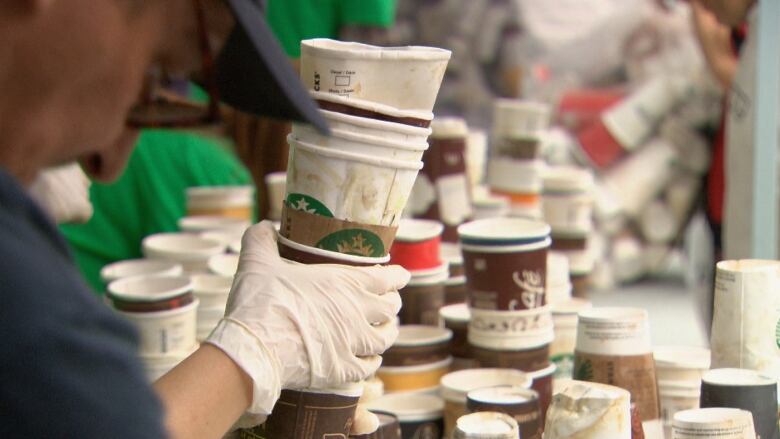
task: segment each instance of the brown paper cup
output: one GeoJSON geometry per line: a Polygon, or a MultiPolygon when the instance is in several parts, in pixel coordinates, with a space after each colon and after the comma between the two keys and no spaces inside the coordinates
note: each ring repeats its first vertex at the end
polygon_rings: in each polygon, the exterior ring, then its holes
{"type": "Polygon", "coordinates": [[[461,303],[467,301],[467,285],[465,276],[451,277],[445,282],[445,304],[448,305],[461,303]]]}
{"type": "Polygon", "coordinates": [[[365,266],[384,265],[388,263],[390,259],[389,255],[375,258],[356,256],[325,250],[296,243],[282,236],[278,236],[278,247],[280,255],[284,259],[308,265],[313,264],[338,264],[354,266],[365,266]]]}
{"type": "Polygon", "coordinates": [[[550,363],[549,358],[549,344],[545,344],[532,348],[520,350],[497,350],[479,347],[472,344],[470,346],[470,354],[479,365],[484,368],[511,368],[527,372],[534,371],[548,367],[550,363]]]}
{"type": "Polygon", "coordinates": [[[651,420],[660,418],[660,412],[655,372],[655,366],[652,353],[629,356],[588,354],[579,351],[575,352],[574,379],[612,385],[626,389],[631,393],[632,399],[637,405],[643,421],[651,420]]]}
{"type": "Polygon", "coordinates": [[[444,404],[441,398],[430,395],[411,393],[401,393],[397,394],[386,395],[369,404],[368,408],[372,411],[376,410],[391,413],[398,417],[401,427],[402,439],[440,438],[442,433],[444,404]]]}
{"type": "Polygon", "coordinates": [[[540,404],[542,416],[543,425],[546,419],[547,411],[551,403],[553,394],[553,378],[557,368],[555,364],[550,364],[548,367],[535,371],[529,373],[533,380],[531,388],[536,391],[539,395],[540,404]]]}
{"type": "Polygon", "coordinates": [[[411,280],[408,285],[400,290],[403,306],[399,314],[400,320],[402,325],[411,325],[418,324],[436,326],[439,320],[439,309],[445,305],[445,285],[444,283],[448,276],[445,263],[445,270],[430,276],[416,276],[413,271],[411,280]]]}
{"type": "Polygon", "coordinates": [[[450,345],[453,334],[449,329],[430,326],[416,325],[402,325],[399,330],[399,335],[392,347],[384,353],[382,365],[395,367],[402,366],[416,366],[440,362],[450,357],[450,345]]]}
{"type": "Polygon", "coordinates": [[[550,242],[549,239],[540,242],[510,246],[488,246],[462,245],[469,296],[469,303],[472,308],[491,310],[518,310],[538,308],[545,305],[545,285],[547,252],[550,242]]]}
{"type": "Polygon", "coordinates": [[[297,390],[283,390],[280,397],[265,424],[250,430],[248,432],[265,438],[318,439],[323,437],[346,438],[350,432],[357,404],[363,387],[359,384],[345,390],[330,390],[326,393],[310,390],[301,391],[297,390]],[[333,393],[337,391],[341,394],[333,393]]]}
{"type": "Polygon", "coordinates": [[[536,391],[520,387],[508,386],[500,386],[475,390],[468,393],[467,409],[471,412],[482,412],[489,411],[503,413],[511,416],[518,423],[520,431],[520,437],[526,439],[541,439],[543,426],[541,416],[539,397],[536,391]]]}

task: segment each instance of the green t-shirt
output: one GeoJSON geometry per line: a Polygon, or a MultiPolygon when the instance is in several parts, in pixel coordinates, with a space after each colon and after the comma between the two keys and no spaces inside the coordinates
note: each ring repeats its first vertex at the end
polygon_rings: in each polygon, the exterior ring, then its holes
{"type": "Polygon", "coordinates": [[[185,189],[194,186],[221,185],[241,185],[252,184],[250,174],[229,149],[227,145],[216,139],[179,131],[150,130],[143,132],[132,155],[125,173],[113,185],[93,184],[90,190],[90,197],[94,207],[94,214],[88,223],[79,225],[63,225],[61,228],[72,248],[77,262],[82,272],[96,291],[103,292],[105,287],[98,273],[104,265],[116,261],[141,257],[140,243],[144,237],[154,233],[176,231],[178,219],[185,215],[186,205],[185,189]]]}
{"type": "Polygon", "coordinates": [[[267,8],[267,19],[271,28],[290,57],[295,58],[300,58],[300,44],[301,40],[312,38],[337,38],[340,27],[347,26],[361,26],[388,27],[393,24],[395,12],[396,0],[269,0],[267,8]]]}

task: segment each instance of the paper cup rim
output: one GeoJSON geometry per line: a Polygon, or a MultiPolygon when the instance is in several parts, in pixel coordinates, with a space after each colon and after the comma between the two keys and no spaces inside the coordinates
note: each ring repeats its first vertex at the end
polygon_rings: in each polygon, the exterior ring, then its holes
{"type": "Polygon", "coordinates": [[[419,127],[401,123],[381,120],[364,117],[322,109],[320,109],[321,114],[327,119],[337,120],[344,123],[368,128],[400,133],[412,136],[429,137],[432,131],[430,127],[419,127]]]}
{"type": "Polygon", "coordinates": [[[456,429],[455,437],[457,437],[459,431],[467,437],[488,438],[502,438],[508,436],[513,437],[518,436],[520,428],[516,419],[507,414],[495,411],[483,411],[466,414],[460,417],[456,421],[455,429],[456,429]],[[496,431],[492,428],[485,432],[484,426],[487,424],[501,424],[506,427],[506,431],[493,432],[496,431]]]}
{"type": "Polygon", "coordinates": [[[163,257],[178,260],[199,260],[219,254],[225,251],[226,246],[216,241],[202,238],[196,235],[184,233],[159,233],[145,237],[142,241],[142,248],[144,255],[151,259],[158,257],[163,257]]]}
{"type": "Polygon", "coordinates": [[[399,333],[392,347],[412,347],[433,345],[446,342],[452,339],[453,334],[450,329],[433,326],[423,325],[401,325],[399,328],[399,333]]]}
{"type": "Polygon", "coordinates": [[[463,323],[467,323],[470,321],[471,315],[470,309],[466,303],[458,303],[443,306],[439,310],[439,316],[445,321],[450,321],[463,323]]]}
{"type": "Polygon", "coordinates": [[[405,46],[383,47],[353,42],[347,42],[326,38],[314,38],[301,41],[301,53],[315,57],[319,55],[331,58],[384,61],[406,60],[415,61],[444,61],[451,59],[451,51],[435,47],[419,46],[405,46]]]}
{"type": "Polygon", "coordinates": [[[552,324],[549,328],[545,328],[531,332],[531,330],[521,334],[513,334],[509,335],[503,334],[499,337],[495,332],[485,331],[484,333],[469,329],[467,337],[468,343],[475,348],[501,352],[532,351],[550,345],[554,340],[554,327],[552,324]]]}
{"type": "MultiPolygon", "coordinates": [[[[380,265],[388,263],[390,260],[390,254],[380,257],[365,257],[345,254],[303,245],[286,238],[277,230],[277,239],[284,245],[295,250],[307,253],[314,255],[333,259],[348,262],[364,265],[380,265]]],[[[334,264],[338,264],[338,262],[333,262],[334,264]]]]}
{"type": "Polygon", "coordinates": [[[155,320],[170,317],[195,311],[199,305],[200,302],[198,298],[194,298],[193,302],[181,307],[167,310],[147,312],[133,312],[118,310],[115,309],[114,311],[133,320],[155,320]]]}
{"type": "Polygon", "coordinates": [[[395,241],[405,243],[416,243],[423,242],[440,237],[444,230],[444,224],[438,221],[425,219],[402,218],[399,224],[396,235],[395,241]]]}
{"type": "Polygon", "coordinates": [[[377,167],[387,168],[400,170],[419,171],[423,166],[423,161],[405,161],[372,156],[363,155],[320,146],[295,138],[291,133],[287,138],[288,143],[295,148],[329,158],[357,162],[377,167]]]}
{"type": "Polygon", "coordinates": [[[540,369],[536,371],[528,372],[527,373],[532,379],[543,378],[553,375],[556,371],[558,367],[555,363],[550,363],[546,368],[540,369]]]}
{"type": "Polygon", "coordinates": [[[235,262],[237,271],[239,259],[239,254],[219,254],[213,256],[208,259],[207,266],[212,273],[223,276],[232,278],[236,274],[236,270],[232,273],[227,272],[233,270],[227,270],[228,266],[232,268],[234,260],[235,262]]]}
{"type": "Polygon", "coordinates": [[[462,250],[477,253],[515,253],[532,251],[550,247],[552,242],[549,237],[542,240],[525,244],[503,245],[480,245],[462,244],[462,250]]]}
{"type": "Polygon", "coordinates": [[[104,282],[110,282],[124,278],[131,277],[151,275],[164,276],[181,276],[183,272],[183,266],[175,261],[160,259],[154,259],[140,258],[118,261],[101,267],[100,276],[104,282]],[[148,270],[137,271],[146,267],[158,268],[157,270],[147,271],[148,270]],[[121,274],[128,273],[129,269],[129,274],[121,274]]]}
{"type": "Polygon", "coordinates": [[[324,389],[314,389],[310,388],[302,389],[291,389],[291,390],[304,393],[329,394],[333,394],[341,396],[359,398],[363,393],[363,387],[362,383],[347,383],[343,385],[324,389]]]}
{"type": "Polygon", "coordinates": [[[120,299],[125,302],[142,303],[156,302],[171,299],[193,291],[193,283],[189,277],[185,276],[142,276],[127,277],[119,279],[109,283],[107,288],[109,297],[120,299]],[[146,286],[146,291],[136,291],[144,286],[146,286]],[[147,292],[151,288],[152,292],[147,292]]]}
{"type": "Polygon", "coordinates": [[[777,380],[769,376],[753,370],[732,368],[722,368],[706,371],[702,376],[702,384],[706,384],[711,386],[736,387],[760,387],[772,385],[773,386],[777,385],[777,380]]]}
{"type": "Polygon", "coordinates": [[[443,283],[449,278],[449,263],[445,262],[436,267],[430,269],[418,270],[407,270],[411,273],[411,278],[407,286],[421,286],[438,284],[443,283]]]}
{"type": "Polygon", "coordinates": [[[232,286],[233,278],[217,274],[199,273],[190,277],[193,285],[193,292],[196,296],[205,295],[228,295],[232,286]]]}
{"type": "Polygon", "coordinates": [[[757,259],[741,259],[739,260],[731,260],[719,261],[716,265],[716,270],[720,271],[740,273],[748,273],[763,272],[772,269],[780,275],[780,261],[757,259]]]}
{"type": "Polygon", "coordinates": [[[606,307],[595,307],[584,309],[578,313],[578,318],[583,322],[593,322],[616,321],[635,321],[639,320],[647,322],[648,318],[648,314],[645,309],[633,307],[625,307],[610,306],[606,307]]]}
{"type": "Polygon", "coordinates": [[[467,393],[467,400],[472,400],[476,402],[489,403],[499,405],[503,405],[520,404],[539,399],[539,393],[533,389],[520,386],[510,385],[499,385],[497,386],[485,387],[472,390],[467,393]],[[498,395],[510,393],[515,394],[519,394],[519,397],[515,399],[499,399],[498,395]],[[488,398],[491,394],[497,396],[492,399],[488,398]]]}
{"type": "Polygon", "coordinates": [[[180,230],[186,232],[199,232],[248,229],[251,224],[249,220],[213,215],[194,215],[190,216],[185,216],[176,221],[180,230]]]}
{"type": "Polygon", "coordinates": [[[745,423],[748,419],[752,422],[752,416],[751,412],[736,408],[713,407],[715,408],[702,408],[680,411],[675,414],[673,418],[673,425],[696,426],[711,425],[740,419],[744,418],[745,423]]]}
{"type": "Polygon", "coordinates": [[[366,100],[342,96],[330,93],[317,91],[309,91],[312,98],[316,100],[320,100],[345,105],[351,107],[374,112],[384,115],[399,118],[411,118],[430,121],[435,117],[431,111],[411,110],[404,110],[388,105],[366,100]]]}
{"type": "Polygon", "coordinates": [[[448,368],[451,364],[453,360],[451,356],[435,362],[411,366],[382,366],[378,369],[378,373],[393,375],[426,372],[441,369],[448,368]]]}
{"type": "Polygon", "coordinates": [[[462,245],[494,245],[525,244],[538,241],[549,237],[551,230],[550,225],[541,221],[519,218],[490,218],[468,222],[457,227],[458,232],[462,245]]]}
{"type": "MultiPolygon", "coordinates": [[[[403,140],[381,137],[371,134],[359,133],[337,128],[331,128],[330,137],[343,139],[358,143],[362,143],[370,145],[399,150],[406,151],[418,152],[422,153],[428,149],[430,145],[425,139],[417,140],[403,140]]],[[[296,128],[292,135],[297,139],[310,142],[312,141],[300,138],[299,134],[305,135],[305,133],[299,133],[297,126],[305,130],[316,130],[314,128],[304,124],[295,124],[296,128]]],[[[318,131],[316,135],[320,135],[318,131]]]]}
{"type": "Polygon", "coordinates": [[[467,369],[448,373],[441,378],[441,395],[446,401],[466,403],[468,391],[484,387],[493,387],[499,385],[513,385],[528,388],[532,385],[532,378],[527,372],[523,372],[516,369],[506,368],[479,368],[475,369],[467,369]]]}
{"type": "Polygon", "coordinates": [[[441,418],[444,410],[444,402],[440,397],[432,395],[416,393],[395,393],[391,394],[387,394],[367,404],[366,407],[370,410],[377,410],[387,412],[396,416],[401,423],[407,422],[414,422],[430,420],[441,418]]]}

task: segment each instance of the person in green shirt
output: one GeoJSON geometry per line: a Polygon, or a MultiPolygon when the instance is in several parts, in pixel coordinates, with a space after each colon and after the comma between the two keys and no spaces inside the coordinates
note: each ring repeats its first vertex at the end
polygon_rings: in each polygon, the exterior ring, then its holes
{"type": "Polygon", "coordinates": [[[98,292],[103,292],[105,288],[99,273],[102,266],[116,261],[141,257],[141,242],[144,237],[155,233],[177,231],[177,220],[185,215],[186,207],[185,190],[191,186],[238,185],[252,184],[252,180],[247,170],[232,153],[228,144],[216,138],[184,131],[164,130],[143,130],[125,172],[114,184],[93,184],[90,189],[90,198],[93,204],[94,214],[86,224],[61,224],[61,229],[69,242],[80,269],[92,287],[98,292]]]}

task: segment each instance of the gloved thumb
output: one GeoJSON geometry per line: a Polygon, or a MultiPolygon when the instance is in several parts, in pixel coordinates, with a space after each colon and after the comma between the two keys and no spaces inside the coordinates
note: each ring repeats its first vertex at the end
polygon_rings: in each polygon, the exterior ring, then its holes
{"type": "Polygon", "coordinates": [[[352,436],[358,436],[371,434],[377,431],[379,425],[379,421],[376,415],[370,412],[363,406],[359,405],[356,410],[350,434],[352,436]]]}
{"type": "Polygon", "coordinates": [[[263,221],[258,224],[252,226],[246,230],[242,238],[242,244],[237,273],[252,271],[253,268],[276,264],[281,261],[278,250],[277,243],[277,232],[271,221],[263,221]]]}

